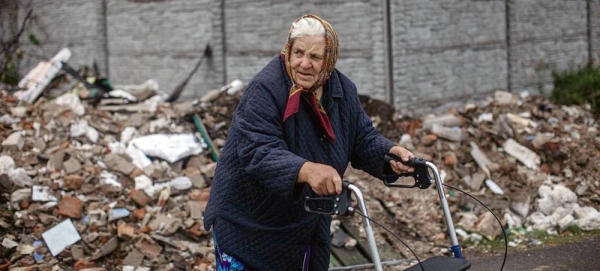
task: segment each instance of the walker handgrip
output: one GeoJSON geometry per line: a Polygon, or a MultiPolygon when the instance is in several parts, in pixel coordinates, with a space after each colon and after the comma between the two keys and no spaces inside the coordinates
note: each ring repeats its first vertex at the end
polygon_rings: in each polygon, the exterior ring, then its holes
{"type": "Polygon", "coordinates": [[[323,196],[315,197],[306,197],[304,203],[304,207],[306,211],[315,213],[324,214],[343,216],[348,216],[351,212],[349,207],[351,207],[351,193],[348,187],[351,182],[343,181],[342,193],[338,195],[323,196]]]}
{"type": "Polygon", "coordinates": [[[432,179],[429,175],[428,168],[426,164],[428,161],[422,158],[410,157],[408,161],[404,161],[398,156],[391,153],[387,153],[384,158],[384,168],[383,166],[384,183],[386,186],[395,187],[411,188],[418,187],[422,189],[428,188],[432,184],[432,179]],[[398,174],[394,172],[389,161],[393,160],[414,168],[414,172],[410,173],[406,173],[398,174]],[[397,181],[398,177],[412,177],[416,180],[414,185],[392,185],[392,183],[397,181]]]}

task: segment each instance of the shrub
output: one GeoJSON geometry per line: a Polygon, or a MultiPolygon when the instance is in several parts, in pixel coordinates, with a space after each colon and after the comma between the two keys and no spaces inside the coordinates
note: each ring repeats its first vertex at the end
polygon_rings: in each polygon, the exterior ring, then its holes
{"type": "Polygon", "coordinates": [[[595,66],[593,62],[590,61],[587,65],[578,69],[563,72],[553,71],[552,74],[554,81],[554,89],[550,98],[554,102],[558,104],[571,105],[582,105],[587,103],[590,104],[592,112],[597,116],[600,116],[600,66],[595,66]]]}

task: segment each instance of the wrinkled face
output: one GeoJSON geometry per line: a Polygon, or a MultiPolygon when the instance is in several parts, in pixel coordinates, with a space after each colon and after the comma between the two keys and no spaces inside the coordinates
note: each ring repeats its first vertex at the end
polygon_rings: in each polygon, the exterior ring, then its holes
{"type": "Polygon", "coordinates": [[[299,37],[295,38],[292,44],[290,56],[290,63],[293,77],[297,84],[301,85],[305,89],[311,89],[315,83],[323,66],[326,43],[324,36],[308,36],[306,37],[299,37]]]}

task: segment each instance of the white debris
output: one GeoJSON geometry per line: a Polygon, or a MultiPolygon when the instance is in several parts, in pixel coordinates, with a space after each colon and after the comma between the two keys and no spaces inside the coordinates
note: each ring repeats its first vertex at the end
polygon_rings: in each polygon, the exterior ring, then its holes
{"type": "Polygon", "coordinates": [[[538,193],[540,197],[536,200],[536,204],[537,210],[541,212],[546,215],[551,215],[560,207],[564,207],[569,204],[576,203],[577,199],[577,195],[572,191],[561,184],[553,186],[543,185],[539,188],[538,193]]]}
{"type": "Polygon", "coordinates": [[[58,224],[52,228],[43,233],[42,236],[48,248],[53,256],[57,255],[61,252],[67,247],[75,243],[81,239],[81,238],[78,232],[70,219],[66,219],[58,224]]]}
{"type": "Polygon", "coordinates": [[[68,108],[74,113],[79,116],[83,116],[85,113],[85,109],[78,96],[72,93],[66,93],[57,98],[55,101],[56,104],[67,107],[68,108]]]}
{"type": "Polygon", "coordinates": [[[123,144],[127,144],[132,139],[140,136],[140,134],[136,129],[135,127],[126,127],[121,133],[120,142],[123,144]]]}
{"type": "Polygon", "coordinates": [[[491,179],[487,179],[485,182],[488,187],[493,193],[502,195],[504,192],[501,187],[492,180],[491,179]]]}
{"type": "Polygon", "coordinates": [[[48,202],[49,201],[57,201],[58,199],[53,195],[51,190],[50,187],[46,186],[41,186],[36,185],[32,186],[32,195],[31,197],[32,201],[48,202]]]}
{"type": "Polygon", "coordinates": [[[427,116],[423,118],[422,125],[423,129],[429,129],[433,128],[434,125],[439,125],[445,127],[450,127],[461,126],[462,122],[461,119],[460,119],[453,114],[443,114],[445,115],[435,116],[427,116]]]}
{"type": "Polygon", "coordinates": [[[9,170],[15,168],[15,162],[13,158],[9,156],[5,155],[1,155],[3,156],[0,156],[0,174],[7,174],[9,170]]]}
{"type": "Polygon", "coordinates": [[[229,95],[233,95],[237,93],[243,89],[244,87],[244,85],[242,81],[238,79],[236,79],[232,81],[231,82],[228,86],[227,91],[228,96],[229,95]]]}
{"type": "Polygon", "coordinates": [[[70,127],[70,135],[73,137],[77,137],[85,135],[91,142],[95,143],[98,141],[99,135],[98,131],[94,128],[88,125],[88,122],[85,120],[81,120],[72,124],[70,127]]]}
{"type": "Polygon", "coordinates": [[[514,157],[521,162],[526,166],[531,169],[538,169],[541,162],[541,158],[534,152],[523,146],[515,141],[514,139],[510,138],[505,142],[504,147],[505,152],[514,157]]]}
{"type": "Polygon", "coordinates": [[[11,181],[17,185],[23,187],[30,187],[33,181],[32,179],[23,168],[17,168],[15,169],[9,169],[8,172],[8,176],[11,181]]]}
{"type": "Polygon", "coordinates": [[[462,141],[465,137],[465,136],[460,128],[461,127],[448,127],[442,126],[438,124],[433,124],[431,130],[431,132],[437,135],[438,137],[443,138],[447,140],[457,142],[462,141]]]}
{"type": "Polygon", "coordinates": [[[164,134],[154,134],[132,139],[129,144],[133,145],[149,156],[160,158],[170,163],[176,162],[183,158],[201,153],[206,146],[202,139],[198,139],[192,134],[174,134],[170,135],[164,134]]]}
{"type": "Polygon", "coordinates": [[[186,190],[192,187],[192,183],[190,178],[185,176],[179,176],[181,177],[174,178],[174,179],[170,181],[170,185],[174,188],[178,190],[186,190]]]}
{"type": "Polygon", "coordinates": [[[505,91],[496,91],[494,94],[494,99],[497,104],[501,105],[514,104],[518,102],[518,98],[516,96],[509,92],[505,91]]]}
{"type": "Polygon", "coordinates": [[[8,249],[10,249],[18,246],[18,243],[6,237],[5,236],[2,242],[2,246],[8,249]]]}
{"type": "Polygon", "coordinates": [[[106,184],[111,185],[117,187],[122,187],[122,185],[119,181],[118,183],[118,178],[116,175],[105,170],[103,171],[102,171],[100,175],[99,182],[102,184],[106,184]]]}
{"type": "Polygon", "coordinates": [[[33,103],[43,91],[48,84],[62,68],[62,62],[67,62],[71,56],[71,52],[68,48],[64,48],[56,54],[50,61],[45,61],[41,62],[24,77],[20,81],[17,86],[21,89],[26,89],[26,91],[19,91],[14,94],[16,96],[21,100],[29,103],[33,103]]]}

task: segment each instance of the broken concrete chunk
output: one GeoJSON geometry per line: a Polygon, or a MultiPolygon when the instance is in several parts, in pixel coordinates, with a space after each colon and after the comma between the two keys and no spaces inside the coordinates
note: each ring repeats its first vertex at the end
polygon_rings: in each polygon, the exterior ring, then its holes
{"type": "Polygon", "coordinates": [[[22,149],[25,143],[24,139],[20,130],[16,132],[14,132],[5,139],[2,143],[2,147],[10,150],[17,151],[22,149]]]}
{"type": "Polygon", "coordinates": [[[190,211],[190,218],[195,219],[202,219],[202,206],[199,202],[193,201],[188,201],[188,207],[190,211]]]}
{"type": "Polygon", "coordinates": [[[20,91],[14,94],[21,100],[29,103],[33,103],[43,91],[48,84],[62,68],[62,62],[67,62],[71,56],[71,51],[67,48],[63,48],[49,61],[43,61],[41,62],[24,76],[18,83],[19,88],[27,90],[25,91],[20,91]]]}
{"type": "Polygon", "coordinates": [[[453,114],[444,114],[444,115],[432,117],[428,117],[424,119],[423,120],[422,125],[423,129],[430,129],[436,124],[441,126],[448,127],[460,126],[463,124],[462,123],[461,119],[457,117],[453,114]]]}
{"type": "Polygon", "coordinates": [[[128,175],[136,169],[136,167],[130,162],[125,158],[117,154],[111,153],[107,154],[104,158],[104,162],[108,167],[109,169],[120,172],[124,174],[128,175]]]}
{"type": "Polygon", "coordinates": [[[462,131],[459,127],[452,127],[454,128],[446,127],[442,126],[438,124],[433,124],[431,130],[431,132],[437,135],[438,137],[443,138],[450,141],[458,142],[463,140],[464,139],[464,135],[462,131]]]}
{"type": "Polygon", "coordinates": [[[27,115],[27,107],[22,106],[18,106],[10,109],[11,115],[15,117],[22,118],[26,117],[27,115]]]}
{"type": "Polygon", "coordinates": [[[119,246],[119,242],[117,236],[115,236],[110,239],[99,249],[93,253],[92,258],[94,260],[96,260],[106,256],[110,254],[115,251],[118,247],[119,246]]]}
{"type": "Polygon", "coordinates": [[[123,261],[123,265],[127,265],[136,267],[142,265],[142,262],[144,258],[144,254],[142,254],[139,250],[135,249],[132,249],[127,255],[123,261]]]}
{"type": "Polygon", "coordinates": [[[63,166],[67,174],[71,174],[79,172],[81,169],[81,164],[78,159],[74,158],[76,157],[71,157],[71,158],[63,163],[63,166]]]}
{"type": "Polygon", "coordinates": [[[205,176],[209,178],[213,178],[216,170],[216,167],[217,163],[210,163],[203,165],[200,169],[200,170],[205,176]]]}
{"type": "Polygon", "coordinates": [[[487,177],[491,177],[491,174],[488,165],[492,163],[491,162],[488,158],[474,142],[470,142],[471,150],[470,152],[471,156],[475,161],[478,166],[483,170],[487,177]]]}
{"type": "Polygon", "coordinates": [[[531,169],[538,169],[541,162],[541,158],[534,152],[518,143],[512,139],[508,139],[504,145],[504,150],[510,155],[514,157],[521,162],[526,166],[531,169]]]}
{"type": "Polygon", "coordinates": [[[31,199],[34,201],[39,201],[43,202],[52,201],[58,201],[58,200],[53,194],[51,191],[50,187],[45,186],[41,186],[33,185],[31,191],[32,189],[31,199]]]}
{"type": "Polygon", "coordinates": [[[104,211],[100,209],[95,209],[97,210],[92,210],[88,211],[89,224],[92,225],[98,226],[102,226],[106,225],[108,215],[104,211]]]}
{"type": "Polygon", "coordinates": [[[501,105],[516,104],[518,101],[518,97],[509,92],[503,91],[496,91],[494,94],[494,100],[497,104],[501,105]]]}
{"type": "Polygon", "coordinates": [[[144,191],[138,190],[134,190],[133,192],[132,190],[131,198],[138,206],[143,207],[147,205],[150,201],[151,199],[144,191]]]}
{"type": "Polygon", "coordinates": [[[162,251],[162,247],[150,242],[146,240],[142,240],[135,245],[137,249],[147,257],[153,259],[159,256],[160,255],[162,251]]]}
{"type": "Polygon", "coordinates": [[[84,253],[83,248],[79,245],[73,245],[71,248],[71,253],[74,259],[76,260],[83,259],[84,257],[84,253]]]}
{"type": "Polygon", "coordinates": [[[16,247],[19,245],[18,243],[6,237],[4,237],[1,245],[6,248],[9,249],[16,247]]]}
{"type": "Polygon", "coordinates": [[[31,177],[30,177],[28,173],[25,169],[21,168],[17,168],[15,169],[9,169],[8,172],[8,176],[11,181],[16,185],[22,187],[27,187],[31,186],[33,181],[31,177]]]}
{"type": "Polygon", "coordinates": [[[519,130],[523,130],[527,128],[533,128],[533,129],[537,128],[538,124],[535,122],[529,119],[510,113],[508,113],[504,116],[506,116],[510,123],[513,128],[514,129],[519,130]]]}
{"type": "Polygon", "coordinates": [[[179,177],[178,177],[170,181],[170,186],[180,191],[189,189],[192,187],[192,183],[190,179],[190,178],[183,176],[179,177]]]}
{"type": "Polygon", "coordinates": [[[47,167],[52,171],[59,171],[63,169],[63,165],[64,159],[66,152],[63,150],[58,150],[50,155],[50,159],[48,160],[47,167]]]}
{"type": "Polygon", "coordinates": [[[161,233],[163,235],[168,236],[173,234],[179,229],[182,224],[182,223],[181,219],[170,217],[169,216],[160,214],[156,216],[154,220],[153,220],[149,223],[149,227],[154,230],[161,233]]]}

